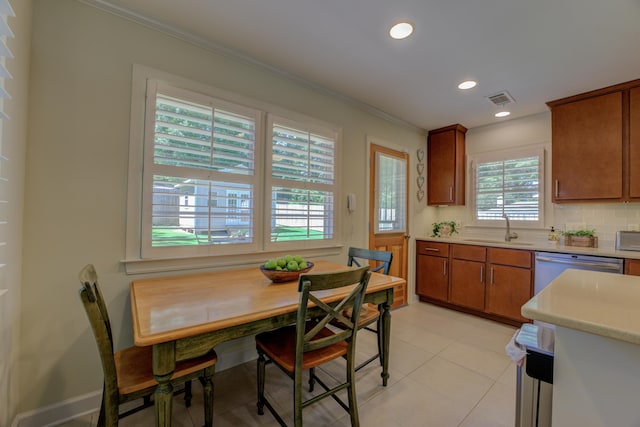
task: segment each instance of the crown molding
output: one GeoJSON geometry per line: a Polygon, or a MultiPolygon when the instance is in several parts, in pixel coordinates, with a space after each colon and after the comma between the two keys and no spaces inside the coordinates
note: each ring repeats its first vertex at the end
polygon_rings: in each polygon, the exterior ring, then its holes
{"type": "Polygon", "coordinates": [[[258,60],[252,57],[201,37],[193,33],[167,24],[126,8],[112,4],[104,0],[76,0],[76,1],[112,14],[130,21],[189,43],[216,54],[227,57],[241,63],[260,68],[280,76],[324,94],[332,96],[357,107],[375,116],[397,125],[409,128],[420,133],[424,133],[424,129],[361,101],[329,89],[324,86],[258,60]]]}

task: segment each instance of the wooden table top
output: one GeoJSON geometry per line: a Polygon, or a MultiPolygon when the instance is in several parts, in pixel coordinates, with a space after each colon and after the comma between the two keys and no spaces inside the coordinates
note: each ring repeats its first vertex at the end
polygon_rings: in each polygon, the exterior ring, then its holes
{"type": "MultiPolygon", "coordinates": [[[[135,345],[144,346],[175,340],[268,318],[279,315],[296,311],[299,299],[297,288],[297,281],[282,283],[273,283],[262,274],[258,267],[195,274],[137,280],[131,283],[130,291],[135,345]]],[[[406,282],[401,278],[373,273],[369,282],[367,294],[387,289],[406,282]]],[[[310,273],[338,271],[350,268],[345,265],[318,260],[310,273]]],[[[337,300],[347,293],[344,289],[326,292],[326,302],[337,300]]]]}

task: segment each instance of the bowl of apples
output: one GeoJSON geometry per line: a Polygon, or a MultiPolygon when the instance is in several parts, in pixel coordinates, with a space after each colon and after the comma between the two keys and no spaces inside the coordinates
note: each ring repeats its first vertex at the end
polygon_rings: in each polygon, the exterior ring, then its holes
{"type": "Polygon", "coordinates": [[[275,283],[289,282],[298,280],[299,275],[307,272],[312,269],[314,264],[299,256],[287,255],[286,256],[267,260],[260,268],[260,271],[270,280],[275,283]]]}

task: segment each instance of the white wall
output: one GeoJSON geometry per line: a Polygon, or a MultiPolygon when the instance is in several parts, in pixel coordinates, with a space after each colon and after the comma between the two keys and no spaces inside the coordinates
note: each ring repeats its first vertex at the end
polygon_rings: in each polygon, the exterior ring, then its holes
{"type": "MultiPolygon", "coordinates": [[[[551,204],[550,199],[551,165],[549,152],[546,159],[545,220],[545,229],[531,230],[517,229],[521,240],[545,240],[551,225],[560,230],[566,229],[566,223],[585,223],[586,228],[595,229],[599,238],[599,246],[613,246],[615,242],[615,231],[626,230],[632,225],[640,224],[640,203],[605,203],[551,204]]],[[[466,133],[466,155],[499,149],[512,148],[535,144],[551,144],[551,116],[549,112],[471,129],[466,133]]],[[[504,228],[465,227],[471,217],[470,206],[436,208],[438,220],[453,220],[462,222],[461,234],[480,234],[500,239],[504,232],[504,228]]],[[[469,180],[467,177],[467,201],[472,190],[469,186],[469,180]]]]}
{"type": "Polygon", "coordinates": [[[27,109],[31,30],[32,0],[11,0],[16,17],[7,18],[15,37],[7,40],[7,44],[14,55],[14,59],[7,59],[6,66],[14,78],[5,81],[4,87],[11,95],[13,99],[4,101],[3,109],[11,119],[2,122],[0,142],[2,154],[9,160],[4,163],[0,175],[8,180],[2,185],[2,199],[9,202],[2,206],[2,214],[7,220],[7,225],[2,225],[2,237],[8,244],[2,248],[2,262],[6,264],[0,273],[0,287],[7,290],[0,305],[0,373],[0,426],[6,426],[16,413],[19,394],[19,372],[15,368],[19,355],[19,341],[21,289],[23,208],[25,164],[25,156],[27,141],[27,109]]]}
{"type": "MultiPolygon", "coordinates": [[[[121,261],[124,257],[131,70],[135,62],[337,124],[343,128],[343,193],[356,193],[358,200],[366,200],[366,137],[371,136],[408,148],[414,161],[417,148],[425,145],[424,135],[415,129],[391,124],[335,97],[317,91],[255,66],[237,62],[72,0],[36,0],[34,9],[29,137],[24,237],[24,270],[21,338],[19,359],[20,389],[20,412],[32,410],[100,389],[102,375],[95,343],[77,295],[77,273],[85,263],[95,263],[112,319],[117,348],[132,345],[132,337],[128,288],[133,277],[125,275],[121,261]]],[[[366,210],[358,209],[345,224],[345,245],[365,245],[367,241],[366,210]]],[[[411,212],[418,217],[428,210],[412,198],[411,212]]],[[[412,175],[412,195],[417,190],[412,175]]]]}

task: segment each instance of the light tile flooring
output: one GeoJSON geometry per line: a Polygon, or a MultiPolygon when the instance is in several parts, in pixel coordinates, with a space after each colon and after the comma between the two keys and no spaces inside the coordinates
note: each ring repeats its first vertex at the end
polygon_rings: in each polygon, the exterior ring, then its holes
{"type": "MultiPolygon", "coordinates": [[[[357,391],[360,422],[363,427],[444,427],[448,426],[473,427],[513,426],[515,417],[516,366],[506,355],[504,348],[517,328],[423,303],[415,304],[392,311],[392,330],[390,364],[390,379],[387,388],[381,385],[379,365],[372,363],[358,373],[357,391]]],[[[214,379],[215,391],[214,426],[277,426],[276,421],[266,409],[263,417],[256,414],[256,394],[255,361],[217,373],[214,379]]],[[[303,417],[305,426],[350,426],[348,414],[331,399],[326,399],[304,410],[303,417]]],[[[291,381],[275,367],[268,366],[266,392],[286,421],[291,419],[291,381]]],[[[202,395],[199,383],[194,383],[194,398],[192,406],[187,410],[180,395],[175,398],[173,406],[173,426],[203,426],[202,395]]],[[[151,408],[121,420],[120,426],[153,426],[153,413],[151,408]]],[[[362,332],[358,335],[358,348],[362,356],[375,347],[375,334],[362,332]]],[[[95,426],[97,419],[96,413],[65,423],[66,427],[95,426]]],[[[344,360],[329,365],[325,373],[335,377],[343,373],[344,360]]]]}

